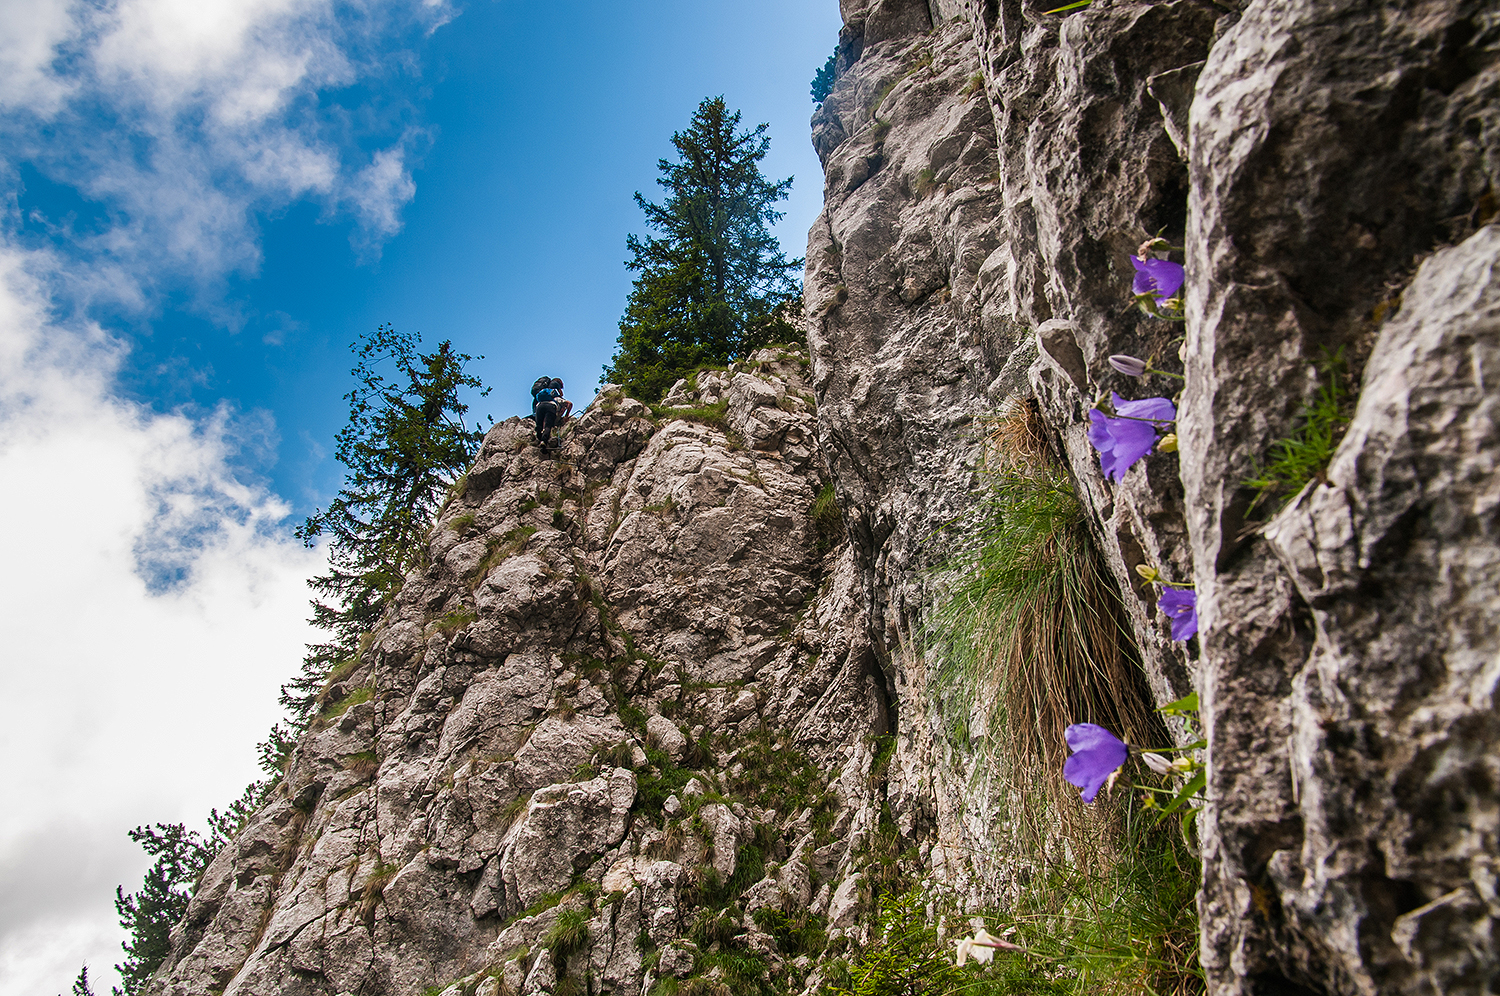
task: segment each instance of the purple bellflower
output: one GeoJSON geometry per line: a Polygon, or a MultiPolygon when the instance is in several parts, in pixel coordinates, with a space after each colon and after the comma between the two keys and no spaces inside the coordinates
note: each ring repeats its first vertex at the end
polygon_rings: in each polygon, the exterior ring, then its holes
{"type": "Polygon", "coordinates": [[[1081,801],[1092,804],[1101,786],[1110,780],[1127,759],[1129,751],[1126,745],[1104,727],[1089,723],[1068,725],[1065,732],[1066,742],[1074,753],[1065,761],[1064,776],[1067,781],[1082,789],[1081,801]]]}
{"type": "Polygon", "coordinates": [[[1185,641],[1198,633],[1198,622],[1196,612],[1196,595],[1192,589],[1168,587],[1164,587],[1158,602],[1159,609],[1171,620],[1171,636],[1174,641],[1185,641]]]}
{"type": "Polygon", "coordinates": [[[1131,257],[1132,264],[1137,272],[1132,285],[1132,292],[1136,295],[1150,295],[1155,298],[1157,304],[1161,305],[1176,295],[1185,280],[1185,271],[1182,265],[1170,261],[1151,258],[1143,259],[1131,257]]]}
{"type": "Polygon", "coordinates": [[[1111,399],[1118,417],[1110,418],[1097,409],[1090,410],[1089,440],[1101,456],[1101,465],[1106,477],[1118,483],[1133,464],[1150,452],[1157,440],[1157,423],[1172,423],[1176,416],[1175,406],[1166,398],[1150,398],[1137,401],[1126,401],[1114,392],[1111,399]]]}

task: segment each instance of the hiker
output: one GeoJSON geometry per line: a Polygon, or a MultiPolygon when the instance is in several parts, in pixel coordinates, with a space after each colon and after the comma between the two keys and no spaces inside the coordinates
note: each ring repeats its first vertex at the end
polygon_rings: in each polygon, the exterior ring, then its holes
{"type": "Polygon", "coordinates": [[[562,380],[558,378],[551,378],[550,386],[558,393],[555,400],[558,410],[558,423],[565,421],[570,417],[573,407],[573,403],[563,397],[563,390],[564,386],[562,380]]]}
{"type": "Polygon", "coordinates": [[[549,446],[552,429],[559,423],[559,408],[558,401],[561,397],[561,390],[552,386],[555,381],[551,378],[540,378],[533,386],[534,418],[538,444],[544,448],[549,446]]]}

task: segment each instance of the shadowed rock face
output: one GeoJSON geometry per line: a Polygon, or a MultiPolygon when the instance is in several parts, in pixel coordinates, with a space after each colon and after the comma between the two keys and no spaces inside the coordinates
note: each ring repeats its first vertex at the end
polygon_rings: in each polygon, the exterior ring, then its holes
{"type": "MultiPolygon", "coordinates": [[[[1494,749],[1496,428],[1492,411],[1494,227],[1500,176],[1500,16],[1483,3],[1100,3],[1064,17],[1041,15],[1054,2],[844,2],[838,85],[813,120],[813,141],[827,169],[826,209],[810,234],[806,288],[822,441],[846,505],[877,651],[902,731],[890,796],[905,806],[903,825],[997,855],[1004,834],[973,792],[943,778],[944,741],[926,707],[928,676],[902,636],[920,628],[921,568],[938,556],[929,534],[964,504],[967,417],[1033,395],[1089,509],[1093,533],[1119,585],[1149,683],[1159,702],[1199,688],[1209,730],[1210,806],[1203,821],[1203,961],[1213,993],[1485,992],[1498,971],[1494,938],[1497,775],[1494,749]],[[1279,514],[1250,507],[1249,479],[1316,392],[1319,356],[1341,347],[1363,387],[1350,431],[1326,476],[1279,514]],[[1174,396],[1181,382],[1125,378],[1106,365],[1110,353],[1132,353],[1188,375],[1179,404],[1180,456],[1154,455],[1111,484],[1086,439],[1086,411],[1101,394],[1174,396]],[[1186,250],[1188,322],[1174,326],[1131,311],[1129,255],[1156,233],[1186,250]],[[1198,643],[1178,647],[1132,569],[1140,563],[1197,582],[1202,630],[1198,643]],[[933,767],[930,783],[904,775],[933,767]]],[[[978,883],[984,871],[933,851],[928,865],[951,881],[978,883]]]]}
{"type": "MultiPolygon", "coordinates": [[[[974,506],[985,414],[1032,402],[1076,484],[1151,694],[1160,702],[1201,692],[1211,777],[1203,819],[1202,960],[1212,994],[1488,993],[1500,969],[1495,952],[1500,563],[1499,393],[1500,16],[1486,3],[1103,1],[1063,17],[1041,13],[1062,0],[843,0],[837,85],[811,122],[826,173],[825,208],[809,235],[804,293],[810,357],[770,352],[677,385],[657,412],[610,392],[578,421],[558,458],[539,459],[517,421],[497,426],[430,539],[430,566],[412,577],[351,671],[329,684],[326,716],[298,747],[281,791],[209,869],[152,992],[403,994],[491,970],[479,994],[540,992],[587,973],[596,992],[639,993],[658,975],[690,976],[700,952],[687,936],[705,890],[731,883],[746,911],[775,907],[826,917],[830,936],[857,935],[868,909],[870,853],[887,806],[914,866],[976,904],[1004,895],[1026,871],[1005,861],[1007,824],[938,714],[920,633],[934,596],[927,571],[951,550],[942,527],[974,506]],[[1326,473],[1279,511],[1243,486],[1317,391],[1319,356],[1341,347],[1363,384],[1350,428],[1326,473]],[[1106,393],[1178,398],[1180,454],[1152,454],[1111,483],[1087,439],[1089,407],[1106,393]],[[1156,233],[1186,250],[1186,324],[1151,319],[1130,306],[1131,254],[1156,233]],[[1197,583],[1200,637],[1178,645],[1135,567],[1197,583]],[[807,510],[831,475],[846,525],[844,542],[820,555],[807,510]],[[1188,379],[1124,377],[1107,363],[1114,352],[1146,357],[1188,379]],[[582,945],[538,951],[549,930],[587,917],[582,945]],[[896,753],[874,770],[875,736],[891,733],[896,753]]],[[[795,988],[811,969],[748,919],[741,942],[795,988]]]]}

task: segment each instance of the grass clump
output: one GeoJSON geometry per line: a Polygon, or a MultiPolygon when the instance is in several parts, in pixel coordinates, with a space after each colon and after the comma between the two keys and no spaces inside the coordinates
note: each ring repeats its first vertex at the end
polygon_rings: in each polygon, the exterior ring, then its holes
{"type": "Polygon", "coordinates": [[[1116,590],[1087,533],[1083,510],[1066,471],[1049,455],[1037,427],[1035,410],[1025,406],[1003,416],[990,426],[991,465],[981,472],[986,489],[973,518],[957,525],[964,547],[938,579],[944,595],[925,632],[927,645],[938,657],[937,689],[951,718],[965,724],[977,709],[990,727],[989,757],[1029,782],[1039,781],[1059,813],[1076,810],[1076,794],[1062,781],[1066,726],[1087,721],[1107,727],[1132,743],[1158,742],[1161,737],[1123,621],[1116,590]]]}
{"type": "Polygon", "coordinates": [[[367,686],[355,690],[341,699],[325,706],[317,718],[319,728],[326,727],[354,706],[371,700],[375,694],[373,688],[367,686]]]}
{"type": "Polygon", "coordinates": [[[1123,837],[1107,850],[1095,849],[1069,864],[1055,863],[1037,873],[1014,905],[991,918],[991,931],[1026,949],[1028,956],[999,956],[987,973],[996,994],[1054,993],[1151,993],[1160,996],[1197,996],[1206,990],[1198,956],[1198,925],[1196,898],[1200,875],[1199,864],[1170,823],[1158,825],[1151,812],[1132,814],[1123,837]],[[1033,987],[1038,967],[1045,971],[1053,985],[1040,991],[1033,987]]]}
{"type": "Polygon", "coordinates": [[[465,606],[454,610],[447,613],[431,624],[434,632],[451,633],[473,622],[478,618],[477,612],[465,606]]]}
{"type": "Polygon", "coordinates": [[[559,913],[555,922],[541,940],[541,946],[551,951],[555,962],[561,965],[572,954],[582,949],[588,938],[588,922],[590,918],[587,911],[569,909],[559,913]]]}
{"type": "Polygon", "coordinates": [[[991,964],[954,964],[954,941],[971,930],[968,917],[950,908],[930,919],[927,909],[933,898],[914,888],[883,901],[875,941],[847,963],[829,963],[821,996],[898,996],[957,993],[973,996],[1110,996],[1117,994],[1200,996],[1204,991],[1203,975],[1197,959],[1198,925],[1195,900],[1200,867],[1177,835],[1140,813],[1130,822],[1123,837],[1107,846],[1099,844],[1075,855],[1072,862],[1042,868],[1007,908],[982,916],[986,929],[1022,950],[997,952],[991,964]],[[937,922],[947,919],[949,937],[940,941],[937,922]]]}
{"type": "Polygon", "coordinates": [[[679,419],[709,426],[723,432],[728,432],[727,412],[728,399],[709,405],[682,407],[664,407],[657,410],[664,419],[679,419]]]}
{"type": "Polygon", "coordinates": [[[484,559],[476,570],[470,587],[477,587],[495,566],[524,549],[530,537],[538,531],[536,527],[527,525],[519,527],[508,531],[500,537],[492,537],[487,542],[487,551],[484,559]]]}
{"type": "Polygon", "coordinates": [[[813,529],[817,552],[822,554],[833,548],[844,536],[844,526],[841,511],[838,507],[834,483],[830,480],[822,488],[810,508],[809,515],[813,529]]]}
{"type": "Polygon", "coordinates": [[[1351,420],[1356,399],[1348,386],[1349,374],[1343,348],[1323,353],[1317,364],[1320,386],[1316,397],[1304,405],[1291,436],[1272,443],[1268,451],[1269,459],[1244,483],[1256,491],[1252,509],[1268,498],[1280,497],[1280,510],[1312,480],[1327,481],[1324,473],[1351,420]]]}

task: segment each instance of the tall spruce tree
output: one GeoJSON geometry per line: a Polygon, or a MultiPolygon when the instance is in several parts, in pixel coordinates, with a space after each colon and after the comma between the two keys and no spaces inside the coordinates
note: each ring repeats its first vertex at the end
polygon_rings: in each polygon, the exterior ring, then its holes
{"type": "MultiPolygon", "coordinates": [[[[465,387],[489,393],[463,366],[475,357],[456,352],[446,339],[430,355],[416,352],[421,337],[383,325],[354,346],[358,361],[352,372],[357,386],[345,397],[350,403],[349,422],[336,438],[336,456],[349,470],[344,487],[327,509],[310,516],[295,534],[311,547],[323,535],[331,536],[329,572],[309,582],[320,598],[313,600],[313,623],[331,634],[329,642],[309,646],[301,676],[282,687],[282,699],[299,725],[307,722],[328,672],[357,652],[359,638],[371,629],[425,550],[425,537],[448,490],[470,466],[484,433],[468,429],[463,418],[469,407],[457,395],[465,387]],[[391,380],[376,367],[384,362],[395,368],[391,380]]],[[[277,763],[269,753],[290,748],[292,740],[277,728],[262,749],[263,765],[277,763]]]]}
{"type": "Polygon", "coordinates": [[[600,380],[622,384],[630,395],[656,402],[674,382],[700,366],[723,364],[762,345],[799,339],[801,334],[786,320],[784,310],[800,298],[800,281],[793,277],[803,260],[787,260],[769,226],[783,216],[774,206],[786,198],[793,179],[768,182],[758,168],[770,145],[766,124],[737,132],[741,114],[728,111],[722,96],[703,100],[686,130],[671,136],[680,160],[659,160],[659,184],[669,195],[660,205],[634,195],[656,237],[628,236],[629,268],[639,272],[620,323],[618,350],[600,380]]]}

